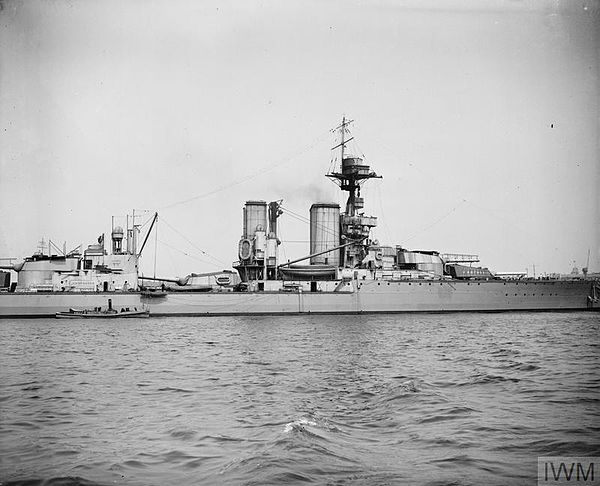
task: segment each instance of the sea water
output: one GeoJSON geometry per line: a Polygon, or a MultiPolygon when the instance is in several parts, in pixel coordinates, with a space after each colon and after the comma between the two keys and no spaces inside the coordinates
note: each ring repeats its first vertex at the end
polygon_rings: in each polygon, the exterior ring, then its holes
{"type": "Polygon", "coordinates": [[[97,485],[295,484],[372,485],[413,484],[536,484],[538,456],[600,456],[600,314],[582,313],[429,314],[338,316],[241,317],[98,320],[0,320],[0,484],[97,485]]]}

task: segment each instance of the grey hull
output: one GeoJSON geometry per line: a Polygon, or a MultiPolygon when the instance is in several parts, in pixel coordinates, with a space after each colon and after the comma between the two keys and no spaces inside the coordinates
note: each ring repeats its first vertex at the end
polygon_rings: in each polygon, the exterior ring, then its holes
{"type": "Polygon", "coordinates": [[[52,316],[68,308],[106,306],[109,297],[115,308],[148,306],[151,316],[254,315],[386,313],[421,312],[475,312],[578,310],[599,310],[597,283],[590,281],[494,281],[469,281],[379,281],[349,282],[347,287],[338,292],[227,292],[169,293],[160,299],[148,298],[137,292],[111,293],[54,293],[46,294],[6,293],[0,294],[0,317],[31,317],[52,316]]]}
{"type": "Polygon", "coordinates": [[[140,294],[136,292],[93,292],[89,293],[77,292],[35,293],[16,293],[0,293],[0,317],[53,317],[59,312],[64,312],[72,308],[86,309],[98,307],[107,308],[109,298],[114,309],[141,307],[141,301],[140,294]]]}

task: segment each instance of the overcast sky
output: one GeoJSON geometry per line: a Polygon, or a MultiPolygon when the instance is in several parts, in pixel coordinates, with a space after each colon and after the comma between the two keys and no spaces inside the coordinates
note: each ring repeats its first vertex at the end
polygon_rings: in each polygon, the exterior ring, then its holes
{"type": "MultiPolygon", "coordinates": [[[[591,249],[590,270],[600,272],[600,236],[599,83],[600,9],[598,1],[284,1],[27,1],[2,1],[0,45],[0,257],[23,257],[34,252],[41,237],[72,247],[94,242],[100,233],[110,233],[111,218],[135,210],[159,211],[157,274],[167,277],[225,268],[237,259],[237,246],[242,230],[242,207],[245,199],[284,200],[283,206],[307,218],[311,202],[346,202],[336,186],[324,176],[330,165],[333,129],[345,114],[355,120],[353,132],[368,162],[383,178],[365,184],[366,213],[380,217],[374,236],[384,243],[418,249],[480,254],[483,265],[498,271],[570,272],[574,262],[582,268],[591,249]]],[[[308,253],[309,226],[285,214],[280,219],[283,258],[296,258],[308,253]]],[[[153,272],[154,236],[141,264],[146,274],[153,272]]]]}

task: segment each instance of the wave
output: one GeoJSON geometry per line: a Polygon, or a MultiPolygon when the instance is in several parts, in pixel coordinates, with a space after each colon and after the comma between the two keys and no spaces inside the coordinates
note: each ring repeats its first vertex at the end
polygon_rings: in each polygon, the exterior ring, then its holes
{"type": "Polygon", "coordinates": [[[502,367],[502,368],[507,369],[514,369],[520,371],[528,372],[532,371],[536,371],[540,369],[540,366],[534,364],[518,362],[515,362],[502,367]]]}
{"type": "Polygon", "coordinates": [[[466,386],[484,384],[491,384],[507,382],[512,383],[519,383],[522,379],[517,378],[499,375],[485,374],[477,374],[472,376],[466,381],[458,383],[457,386],[466,386]]]}
{"type": "Polygon", "coordinates": [[[316,422],[307,418],[302,418],[285,424],[283,431],[285,433],[289,433],[293,431],[302,432],[306,431],[306,426],[317,426],[316,422]]]}
{"type": "Polygon", "coordinates": [[[197,434],[197,432],[193,430],[185,429],[173,429],[169,431],[169,435],[174,438],[184,440],[189,440],[194,438],[197,434]]]}
{"type": "Polygon", "coordinates": [[[189,390],[180,388],[172,387],[161,387],[163,388],[158,388],[157,391],[162,392],[168,392],[187,393],[194,393],[194,390],[189,390]]]}
{"type": "MultiPolygon", "coordinates": [[[[3,356],[0,384],[3,440],[0,479],[2,486],[104,486],[99,483],[128,485],[264,484],[301,483],[359,485],[528,484],[523,474],[534,472],[537,455],[600,455],[597,362],[597,324],[585,327],[549,313],[538,319],[530,313],[514,315],[460,315],[461,323],[453,322],[454,316],[393,316],[260,318],[245,326],[242,318],[204,319],[200,327],[195,319],[148,320],[143,331],[119,327],[119,340],[108,339],[86,324],[73,323],[65,335],[50,334],[51,339],[29,347],[28,325],[15,326],[19,354],[3,356]],[[91,356],[60,354],[80,342],[91,356]],[[573,334],[562,333],[563,328],[579,326],[573,334]]],[[[41,320],[34,325],[54,330],[57,322],[41,320]]]]}
{"type": "Polygon", "coordinates": [[[458,418],[462,418],[471,415],[475,410],[469,407],[464,406],[462,407],[454,407],[450,409],[444,410],[432,415],[426,416],[416,421],[417,423],[424,424],[437,422],[457,419],[458,418]]]}

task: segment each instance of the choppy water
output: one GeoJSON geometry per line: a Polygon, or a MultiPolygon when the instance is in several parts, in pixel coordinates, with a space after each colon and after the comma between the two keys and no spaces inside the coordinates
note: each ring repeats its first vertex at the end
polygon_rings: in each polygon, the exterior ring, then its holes
{"type": "Polygon", "coordinates": [[[6,484],[122,484],[133,485],[258,484],[474,484],[535,484],[538,455],[600,456],[600,315],[587,313],[512,313],[494,314],[241,318],[182,318],[109,321],[0,320],[1,355],[0,360],[0,481],[6,484]]]}

